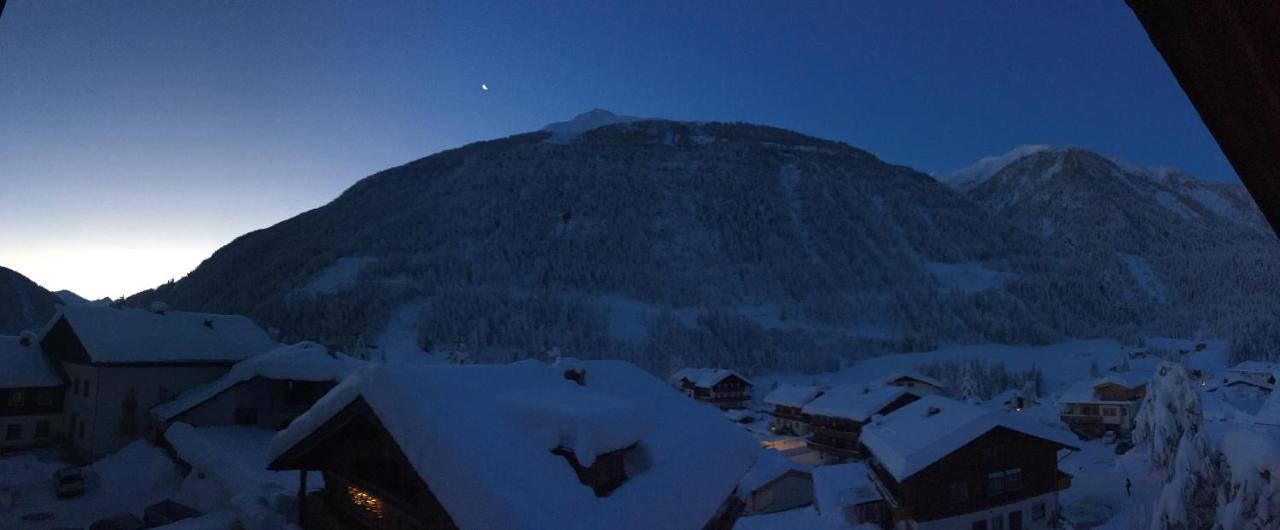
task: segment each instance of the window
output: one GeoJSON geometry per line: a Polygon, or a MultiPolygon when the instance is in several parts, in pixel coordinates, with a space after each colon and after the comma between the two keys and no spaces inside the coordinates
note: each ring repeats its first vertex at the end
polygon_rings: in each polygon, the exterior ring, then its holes
{"type": "Polygon", "coordinates": [[[990,519],[990,530],[1004,530],[1004,515],[998,515],[990,519]]]}
{"type": "Polygon", "coordinates": [[[954,482],[950,484],[950,499],[952,503],[962,503],[968,501],[968,496],[967,483],[962,481],[960,482],[954,482]]]}
{"type": "Polygon", "coordinates": [[[85,422],[81,419],[78,424],[78,438],[82,440],[85,438],[85,422]]]}
{"type": "Polygon", "coordinates": [[[1111,417],[1118,416],[1118,410],[1114,407],[1103,407],[1102,412],[1104,416],[1109,416],[1111,417]]]}
{"type": "Polygon", "coordinates": [[[83,394],[86,398],[90,396],[90,382],[89,380],[85,380],[84,382],[83,380],[83,394]]]}
{"type": "Polygon", "coordinates": [[[37,422],[35,432],[35,437],[39,439],[44,439],[49,437],[50,433],[50,422],[46,420],[41,421],[37,422]]]}
{"type": "Polygon", "coordinates": [[[1021,478],[1021,470],[1017,468],[988,474],[987,481],[987,495],[995,495],[1006,492],[1018,490],[1022,487],[1021,478]]]}
{"type": "Polygon", "coordinates": [[[1023,514],[1021,510],[1017,511],[1011,512],[1008,514],[1009,522],[1009,530],[1023,530],[1023,514]]]}
{"type": "Polygon", "coordinates": [[[22,407],[25,402],[25,390],[21,389],[17,389],[8,391],[8,398],[7,402],[9,407],[22,407]]]}
{"type": "Polygon", "coordinates": [[[989,459],[996,458],[999,454],[999,448],[996,446],[990,446],[983,449],[983,454],[984,458],[989,459]]]}
{"type": "Polygon", "coordinates": [[[1031,512],[1032,516],[1032,520],[1040,520],[1045,518],[1046,514],[1046,507],[1044,503],[1037,503],[1032,506],[1031,512]]]}
{"type": "Polygon", "coordinates": [[[54,400],[54,390],[45,388],[38,391],[38,403],[40,407],[45,408],[53,406],[54,400]]]}
{"type": "Polygon", "coordinates": [[[80,392],[81,382],[79,378],[75,378],[73,382],[73,394],[78,396],[80,392]]]}
{"type": "Polygon", "coordinates": [[[20,439],[21,437],[22,426],[19,424],[9,424],[6,429],[5,440],[8,441],[15,441],[20,439]]]}

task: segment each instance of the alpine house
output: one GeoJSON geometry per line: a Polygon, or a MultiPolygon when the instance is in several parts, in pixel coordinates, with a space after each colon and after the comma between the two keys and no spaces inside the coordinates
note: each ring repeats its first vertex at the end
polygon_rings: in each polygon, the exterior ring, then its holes
{"type": "Polygon", "coordinates": [[[634,365],[616,360],[548,364],[526,361],[508,365],[374,365],[357,371],[275,437],[267,459],[272,470],[303,470],[300,489],[305,492],[308,471],[321,471],[325,489],[301,499],[298,515],[304,526],[331,524],[344,528],[423,528],[622,529],[727,527],[743,506],[733,492],[760,452],[750,437],[714,410],[689,401],[634,365]]]}
{"type": "Polygon", "coordinates": [[[862,433],[862,442],[868,452],[872,479],[887,505],[886,520],[880,522],[883,527],[904,530],[966,529],[979,530],[1017,530],[1055,526],[1058,512],[1058,492],[1070,487],[1070,477],[1056,468],[1060,450],[1078,450],[1074,435],[1042,425],[1023,416],[988,410],[940,396],[927,396],[867,425],[862,433]]]}

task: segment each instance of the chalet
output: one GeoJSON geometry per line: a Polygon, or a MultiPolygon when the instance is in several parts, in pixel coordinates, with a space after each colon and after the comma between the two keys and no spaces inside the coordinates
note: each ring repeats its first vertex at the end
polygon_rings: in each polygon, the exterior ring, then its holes
{"type": "Polygon", "coordinates": [[[1236,373],[1229,373],[1228,375],[1207,388],[1206,391],[1211,392],[1216,392],[1226,389],[1254,389],[1259,392],[1269,394],[1274,390],[1274,385],[1261,381],[1256,378],[1236,373]]]}
{"type": "Polygon", "coordinates": [[[699,528],[720,516],[722,507],[736,502],[735,488],[761,452],[750,436],[714,412],[672,393],[661,382],[631,364],[618,361],[585,361],[571,367],[529,361],[506,365],[375,365],[354,373],[273,439],[267,459],[271,470],[302,470],[300,488],[305,492],[307,476],[317,470],[323,478],[323,490],[301,498],[299,509],[303,528],[475,528],[699,528]]]}
{"type": "Polygon", "coordinates": [[[315,343],[303,342],[260,354],[235,364],[227,373],[210,382],[192,388],[167,401],[152,408],[150,412],[153,420],[153,439],[158,439],[168,425],[179,421],[195,426],[251,425],[278,431],[307,410],[321,397],[358,368],[367,364],[315,343]]]}
{"type": "Polygon", "coordinates": [[[277,346],[263,330],[246,317],[238,316],[168,311],[160,305],[149,310],[88,306],[62,306],[38,339],[40,346],[47,358],[54,362],[65,384],[65,433],[73,453],[81,459],[92,460],[121,448],[144,434],[148,410],[182,392],[225,374],[233,364],[277,346]]]}
{"type": "Polygon", "coordinates": [[[859,385],[841,385],[833,388],[803,407],[802,411],[808,422],[811,433],[808,439],[808,446],[819,453],[825,462],[838,462],[862,456],[859,437],[863,427],[873,416],[890,413],[920,398],[914,390],[898,386],[882,386],[870,388],[859,385]]]}
{"type": "Polygon", "coordinates": [[[945,393],[946,389],[945,384],[938,380],[916,372],[897,372],[885,377],[881,381],[882,384],[908,388],[920,395],[932,395],[945,393]]]}
{"type": "Polygon", "coordinates": [[[763,451],[752,467],[739,483],[736,491],[744,506],[743,516],[771,513],[807,506],[813,503],[813,477],[809,467],[792,461],[775,451],[763,451]]]}
{"type": "Polygon", "coordinates": [[[748,408],[751,401],[752,382],[734,371],[724,369],[686,368],[678,371],[670,378],[671,385],[695,400],[724,409],[748,408]]]}
{"type": "Polygon", "coordinates": [[[25,334],[19,337],[0,335],[0,452],[13,449],[26,448],[47,444],[55,437],[63,410],[63,382],[52,365],[44,358],[32,334],[25,334]]]}
{"type": "Polygon", "coordinates": [[[1111,430],[1120,436],[1129,436],[1151,375],[1145,372],[1124,372],[1093,381],[1081,381],[1072,386],[1058,401],[1062,409],[1060,418],[1072,431],[1085,436],[1099,436],[1111,430]]]}
{"type": "Polygon", "coordinates": [[[814,493],[814,505],[825,527],[832,528],[856,527],[860,525],[882,525],[889,526],[891,521],[884,499],[874,484],[867,466],[862,461],[849,463],[819,466],[813,470],[814,493]]]}
{"type": "Polygon", "coordinates": [[[1231,374],[1251,379],[1257,382],[1274,386],[1277,380],[1277,374],[1280,374],[1280,363],[1273,363],[1249,360],[1241,362],[1227,370],[1231,374]]]}
{"type": "Polygon", "coordinates": [[[808,432],[808,426],[802,411],[804,406],[823,394],[825,387],[817,386],[783,385],[775,389],[765,397],[764,402],[773,407],[771,413],[774,418],[771,427],[774,432],[790,434],[802,434],[808,432]]]}
{"type": "Polygon", "coordinates": [[[1076,450],[1074,437],[1067,432],[1049,428],[1023,416],[991,411],[940,396],[927,396],[865,427],[861,440],[868,452],[872,480],[884,500],[888,519],[882,526],[903,530],[965,529],[982,530],[1019,530],[1057,526],[1058,492],[1070,487],[1070,477],[1057,469],[1059,450],[1076,450]]]}

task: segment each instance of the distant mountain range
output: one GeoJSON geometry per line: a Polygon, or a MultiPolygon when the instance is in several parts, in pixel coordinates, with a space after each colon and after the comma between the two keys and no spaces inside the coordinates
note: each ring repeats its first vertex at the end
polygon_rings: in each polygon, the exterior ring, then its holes
{"type": "Polygon", "coordinates": [[[794,132],[750,124],[644,120],[594,111],[547,129],[445,151],[362,179],[330,204],[233,240],[183,279],[131,297],[134,305],[162,300],[179,309],[243,313],[296,337],[326,341],[343,347],[388,342],[387,328],[416,333],[419,346],[439,350],[464,348],[480,359],[511,359],[559,347],[566,355],[627,357],[657,372],[684,365],[725,365],[750,370],[818,370],[833,367],[835,359],[954,342],[1045,343],[1070,336],[1136,339],[1146,334],[1246,336],[1254,349],[1270,343],[1280,306],[1280,246],[1241,185],[1202,182],[1174,170],[1140,168],[1080,149],[1028,146],[936,180],[911,168],[885,163],[866,151],[794,132]]]}
{"type": "Polygon", "coordinates": [[[56,310],[56,305],[60,303],[58,298],[26,277],[10,269],[0,267],[0,335],[15,335],[24,331],[38,332],[56,310]]]}

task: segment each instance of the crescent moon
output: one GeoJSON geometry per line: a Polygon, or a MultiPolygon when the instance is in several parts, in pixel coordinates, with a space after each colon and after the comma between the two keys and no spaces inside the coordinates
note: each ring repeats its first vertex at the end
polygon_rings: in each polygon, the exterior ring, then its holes
{"type": "Polygon", "coordinates": [[[486,83],[481,85],[482,90],[486,91],[490,89],[489,88],[486,83]]]}

